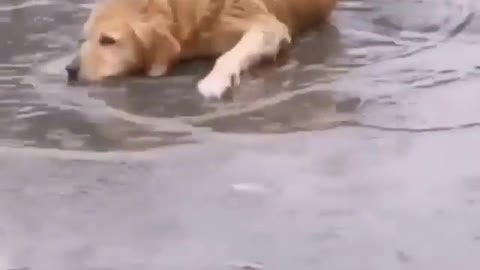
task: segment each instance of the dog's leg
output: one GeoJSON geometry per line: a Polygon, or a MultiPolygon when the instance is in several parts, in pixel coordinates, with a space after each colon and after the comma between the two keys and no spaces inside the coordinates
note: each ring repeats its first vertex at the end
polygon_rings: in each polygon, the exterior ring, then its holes
{"type": "Polygon", "coordinates": [[[252,25],[243,35],[239,42],[231,49],[219,57],[210,73],[198,83],[198,90],[203,96],[208,97],[221,98],[228,88],[239,84],[241,72],[246,70],[254,65],[259,63],[263,58],[270,57],[275,58],[283,46],[290,44],[291,38],[287,26],[274,18],[267,17],[260,20],[252,25]]]}

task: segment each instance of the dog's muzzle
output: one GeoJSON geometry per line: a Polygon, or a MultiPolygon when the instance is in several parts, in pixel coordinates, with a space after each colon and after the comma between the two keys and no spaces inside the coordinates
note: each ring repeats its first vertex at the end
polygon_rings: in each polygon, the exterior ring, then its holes
{"type": "Polygon", "coordinates": [[[68,81],[77,81],[79,78],[80,65],[78,57],[75,57],[70,64],[68,64],[65,68],[65,69],[67,73],[68,81]]]}

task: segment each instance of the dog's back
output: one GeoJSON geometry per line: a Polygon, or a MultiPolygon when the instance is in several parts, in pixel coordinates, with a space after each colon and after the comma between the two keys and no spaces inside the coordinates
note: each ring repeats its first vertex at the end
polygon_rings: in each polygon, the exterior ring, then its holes
{"type": "Polygon", "coordinates": [[[297,34],[319,23],[327,20],[332,12],[336,7],[338,0],[262,0],[270,11],[276,15],[278,19],[287,25],[293,34],[297,34]]]}

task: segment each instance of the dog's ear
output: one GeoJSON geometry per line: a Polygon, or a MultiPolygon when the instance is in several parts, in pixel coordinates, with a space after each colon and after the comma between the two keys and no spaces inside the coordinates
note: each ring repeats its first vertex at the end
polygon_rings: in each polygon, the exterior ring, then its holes
{"type": "Polygon", "coordinates": [[[181,50],[179,42],[174,38],[171,32],[168,28],[166,22],[158,20],[151,20],[147,21],[142,21],[134,22],[131,26],[137,39],[141,46],[142,53],[145,72],[148,76],[160,76],[165,74],[171,64],[177,60],[181,50]]]}

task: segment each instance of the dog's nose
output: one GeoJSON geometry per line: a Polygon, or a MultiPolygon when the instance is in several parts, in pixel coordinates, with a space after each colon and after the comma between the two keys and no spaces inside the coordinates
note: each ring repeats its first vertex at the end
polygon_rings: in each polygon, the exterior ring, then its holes
{"type": "Polygon", "coordinates": [[[66,66],[65,69],[67,73],[68,79],[70,81],[74,81],[78,80],[78,78],[80,67],[77,60],[75,58],[71,63],[66,66]]]}

